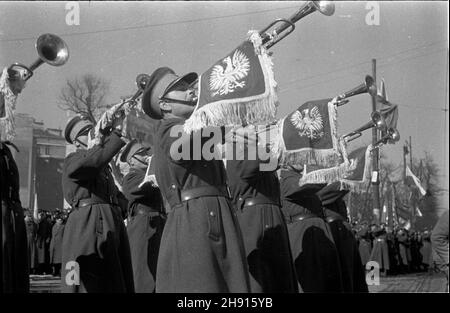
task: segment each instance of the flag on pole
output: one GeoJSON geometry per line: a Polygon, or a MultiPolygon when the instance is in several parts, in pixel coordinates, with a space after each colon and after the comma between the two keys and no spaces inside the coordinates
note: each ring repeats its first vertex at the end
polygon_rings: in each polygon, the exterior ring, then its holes
{"type": "Polygon", "coordinates": [[[406,171],[405,176],[406,174],[405,181],[406,185],[410,186],[415,185],[419,190],[423,197],[424,196],[426,195],[426,191],[422,186],[419,179],[412,173],[411,169],[407,166],[406,167],[406,171]]]}
{"type": "Polygon", "coordinates": [[[218,61],[199,77],[199,98],[195,109],[190,118],[186,120],[184,130],[188,133],[209,126],[219,126],[251,124],[262,124],[272,122],[276,116],[276,108],[278,104],[276,89],[276,82],[274,78],[272,60],[262,44],[262,39],[257,31],[249,31],[249,38],[223,58],[218,61]]]}
{"type": "Polygon", "coordinates": [[[386,205],[383,205],[383,208],[381,218],[381,223],[383,223],[387,224],[388,220],[387,207],[386,205]]]}
{"type": "Polygon", "coordinates": [[[383,78],[380,85],[380,89],[378,92],[377,97],[377,101],[381,106],[380,111],[387,125],[386,129],[381,132],[381,136],[383,137],[387,134],[387,130],[390,128],[397,129],[398,113],[398,106],[388,101],[386,90],[386,84],[383,78]]]}
{"type": "Polygon", "coordinates": [[[416,206],[416,215],[420,217],[423,217],[423,215],[418,206],[416,206]]]}
{"type": "Polygon", "coordinates": [[[378,93],[378,96],[381,97],[381,101],[388,101],[388,99],[386,91],[385,82],[383,77],[381,80],[380,87],[380,89],[378,93]]]}

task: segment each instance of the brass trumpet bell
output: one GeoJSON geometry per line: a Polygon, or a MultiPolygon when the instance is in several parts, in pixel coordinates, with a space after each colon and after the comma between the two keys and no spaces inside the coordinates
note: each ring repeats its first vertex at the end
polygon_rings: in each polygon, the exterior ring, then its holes
{"type": "Polygon", "coordinates": [[[389,128],[387,131],[386,135],[384,136],[375,143],[374,149],[379,147],[386,143],[393,144],[394,144],[400,140],[400,134],[398,130],[394,128],[389,128]]]}
{"type": "Polygon", "coordinates": [[[259,32],[262,38],[262,43],[265,44],[266,49],[268,49],[280,41],[295,30],[295,23],[304,17],[316,11],[327,16],[333,15],[335,11],[335,5],[330,1],[309,1],[304,5],[295,13],[287,19],[278,19],[270,24],[265,28],[259,32]],[[282,24],[269,33],[268,30],[272,27],[280,22],[282,24]]]}
{"type": "Polygon", "coordinates": [[[379,130],[384,130],[386,127],[386,123],[381,113],[377,111],[376,111],[371,114],[371,121],[368,122],[359,128],[354,131],[347,134],[342,137],[348,142],[352,141],[362,136],[362,132],[373,127],[375,127],[379,130]]]}
{"type": "Polygon", "coordinates": [[[332,1],[310,1],[312,2],[312,6],[319,12],[327,16],[330,16],[334,14],[335,10],[334,2],[333,4],[332,1]]]}
{"type": "Polygon", "coordinates": [[[55,66],[60,66],[65,64],[68,60],[69,56],[69,52],[68,47],[64,41],[59,37],[55,35],[51,34],[42,34],[38,39],[36,43],[36,47],[40,60],[38,60],[36,65],[34,64],[30,66],[30,69],[33,70],[38,66],[44,62],[50,65],[55,66]]]}
{"type": "Polygon", "coordinates": [[[39,58],[32,64],[28,67],[18,63],[11,65],[10,68],[14,66],[14,65],[19,66],[27,70],[27,75],[22,78],[26,81],[33,76],[33,71],[45,62],[46,63],[53,66],[62,66],[68,61],[69,57],[69,52],[68,47],[64,41],[59,37],[55,35],[51,34],[44,34],[39,36],[37,40],[35,45],[39,58]]]}
{"type": "Polygon", "coordinates": [[[137,86],[139,90],[144,90],[150,80],[150,76],[147,74],[139,74],[136,78],[136,86],[137,86]]]}
{"type": "Polygon", "coordinates": [[[338,96],[338,100],[342,100],[359,94],[365,93],[369,93],[371,96],[376,95],[377,89],[374,80],[370,75],[366,75],[365,80],[363,83],[356,87],[338,96]]]}

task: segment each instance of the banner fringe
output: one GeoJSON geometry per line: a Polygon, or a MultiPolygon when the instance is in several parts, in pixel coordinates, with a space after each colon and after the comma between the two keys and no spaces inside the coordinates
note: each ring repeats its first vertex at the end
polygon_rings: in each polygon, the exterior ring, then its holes
{"type": "Polygon", "coordinates": [[[307,166],[305,165],[304,169],[305,175],[303,175],[299,182],[300,186],[311,183],[331,183],[335,181],[341,180],[348,172],[348,171],[353,169],[355,164],[353,163],[343,163],[335,167],[316,170],[309,173],[307,173],[307,166]]]}
{"type": "Polygon", "coordinates": [[[17,96],[11,91],[8,80],[9,76],[8,74],[7,67],[5,67],[2,72],[0,78],[0,91],[4,97],[5,112],[5,116],[0,118],[0,141],[12,141],[16,135],[15,128],[15,112],[17,96]]]}

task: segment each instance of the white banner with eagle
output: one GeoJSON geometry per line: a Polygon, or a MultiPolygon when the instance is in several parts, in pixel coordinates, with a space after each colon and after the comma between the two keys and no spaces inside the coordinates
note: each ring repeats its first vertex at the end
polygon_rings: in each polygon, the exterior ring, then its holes
{"type": "Polygon", "coordinates": [[[337,135],[337,127],[336,123],[337,113],[336,105],[332,101],[332,99],[323,99],[321,100],[309,101],[299,106],[295,111],[283,118],[280,122],[281,135],[282,163],[289,164],[302,164],[317,165],[323,167],[331,167],[336,166],[344,161],[345,148],[340,142],[337,135]]]}
{"type": "Polygon", "coordinates": [[[277,105],[276,84],[273,76],[272,61],[262,43],[259,33],[255,31],[250,31],[248,39],[224,58],[218,61],[199,77],[199,98],[194,112],[184,125],[184,130],[188,133],[209,126],[230,126],[252,124],[264,124],[275,119],[277,105]]]}

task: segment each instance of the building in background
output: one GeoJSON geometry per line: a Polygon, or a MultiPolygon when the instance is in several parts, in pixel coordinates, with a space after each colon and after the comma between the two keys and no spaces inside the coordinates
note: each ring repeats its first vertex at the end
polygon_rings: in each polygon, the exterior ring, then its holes
{"type": "Polygon", "coordinates": [[[32,117],[26,114],[16,114],[16,131],[17,135],[14,141],[19,150],[18,154],[15,150],[13,154],[19,169],[20,181],[20,195],[22,206],[28,209],[33,208],[37,205],[39,209],[50,211],[63,208],[63,198],[61,181],[62,167],[64,160],[66,148],[66,144],[62,134],[62,130],[58,129],[45,128],[43,122],[38,122],[32,117]]]}

